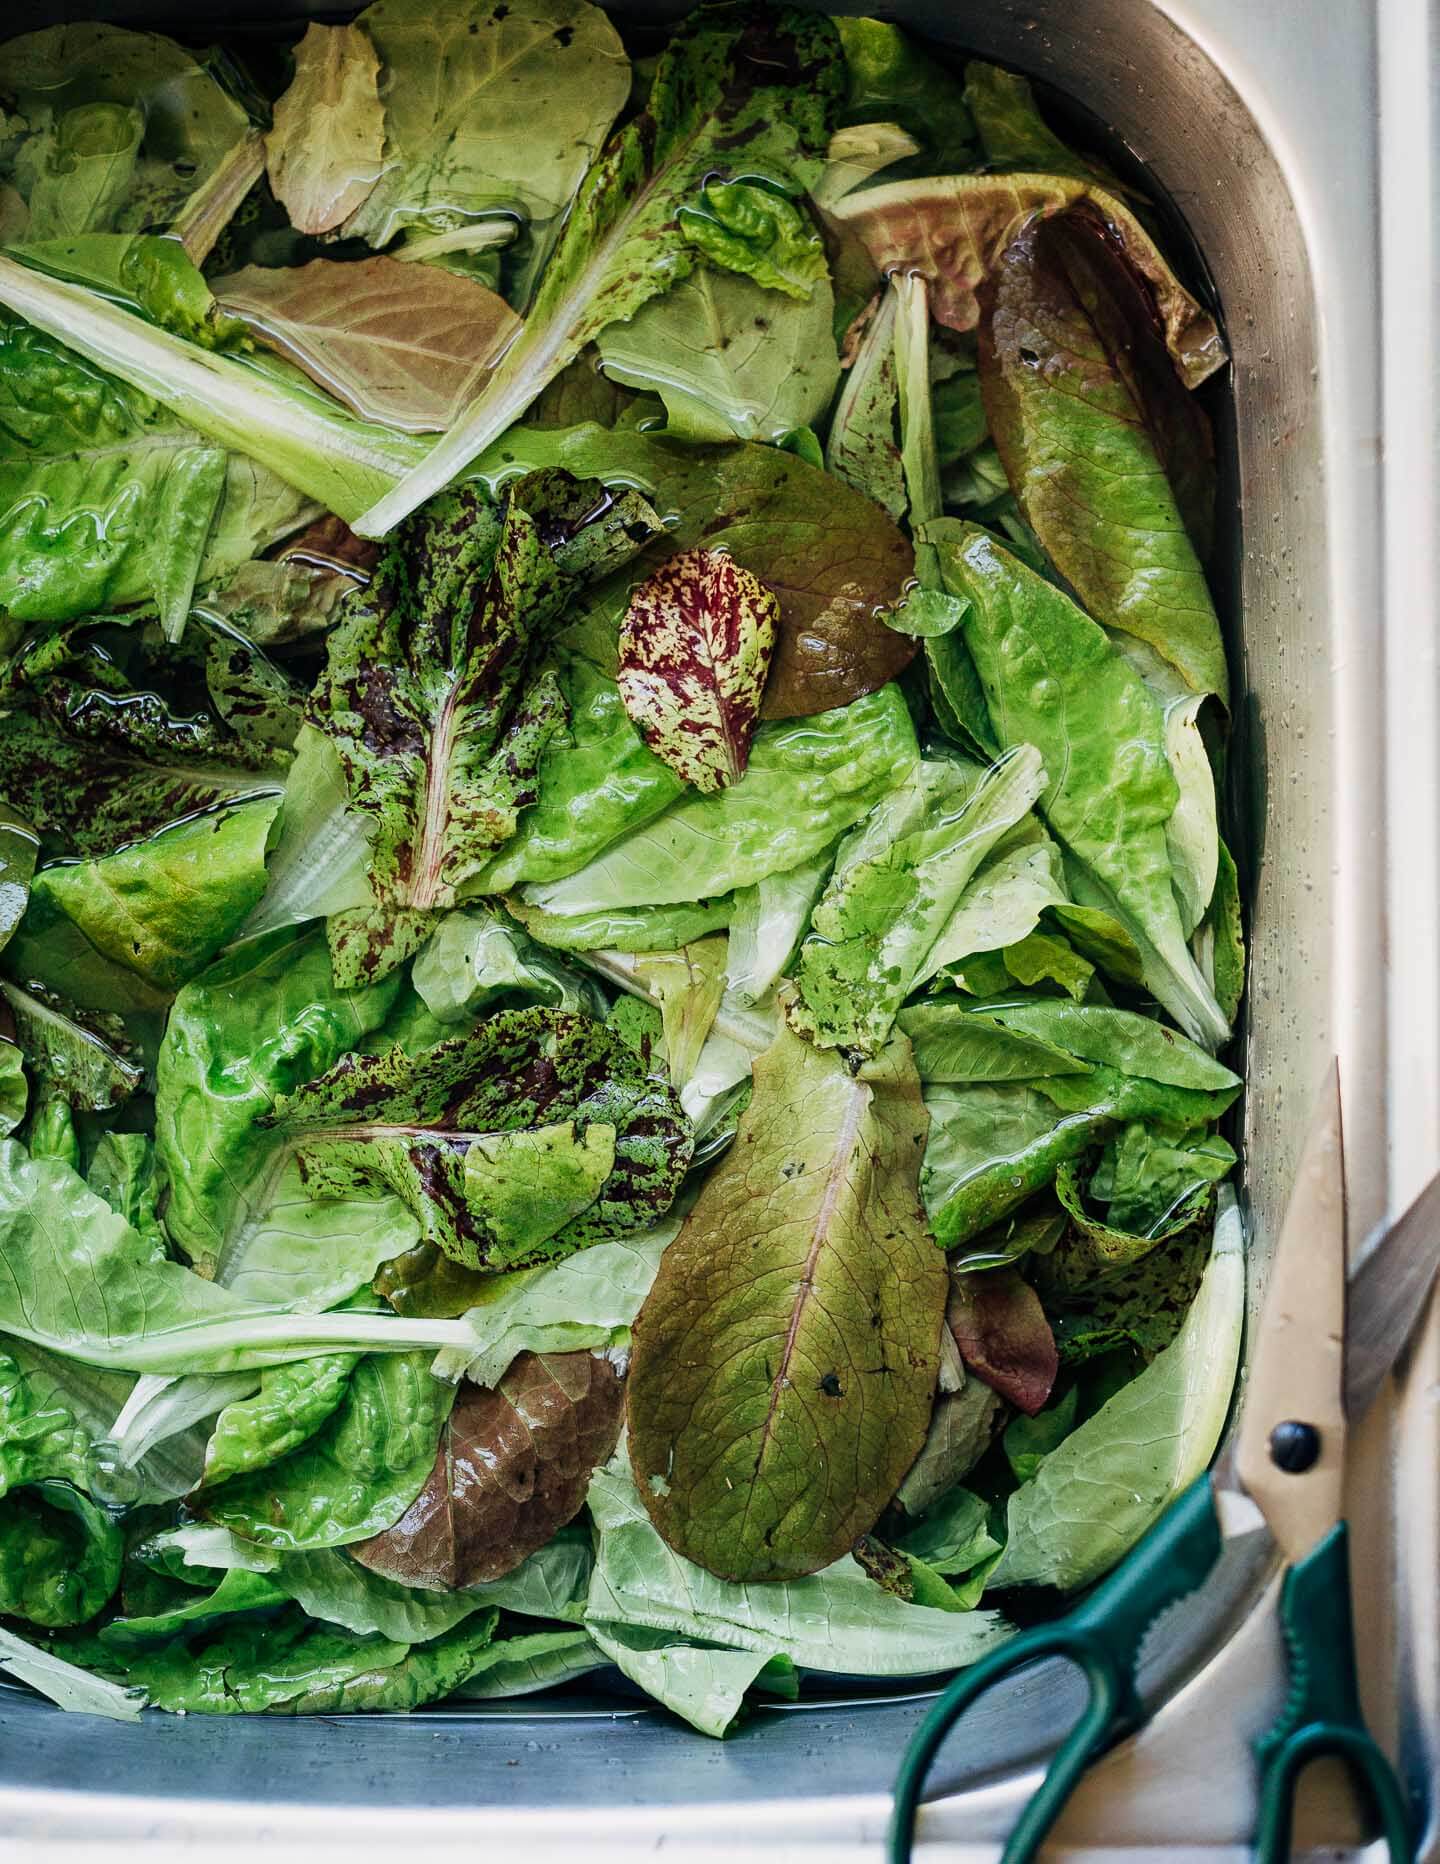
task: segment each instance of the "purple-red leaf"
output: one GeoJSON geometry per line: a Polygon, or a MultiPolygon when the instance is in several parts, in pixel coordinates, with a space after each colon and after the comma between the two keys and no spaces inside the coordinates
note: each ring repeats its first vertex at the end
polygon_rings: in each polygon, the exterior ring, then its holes
{"type": "Polygon", "coordinates": [[[776,638],[780,602],[772,591],[723,551],[698,549],[673,555],[633,592],[620,635],[618,682],[625,708],[652,751],[688,782],[707,793],[733,784],[744,773],[776,638]]]}
{"type": "Polygon", "coordinates": [[[513,1570],[580,1512],[592,1471],[611,1456],[620,1430],[623,1382],[612,1363],[585,1352],[546,1355],[520,1354],[493,1391],[465,1382],[440,1440],[433,1472],[412,1506],[395,1526],[348,1549],[362,1565],[402,1584],[433,1589],[456,1589],[490,1582],[513,1570]]]}
{"type": "Polygon", "coordinates": [[[1225,363],[1227,353],[1214,321],[1180,283],[1130,208],[1096,184],[1052,174],[959,175],[910,181],[854,192],[829,210],[843,230],[859,236],[880,274],[916,274],[928,280],[930,311],[936,321],[962,332],[976,327],[981,313],[976,293],[1013,239],[1035,218],[1066,213],[1084,204],[1104,229],[1106,241],[1145,287],[1175,368],[1187,388],[1196,387],[1225,363]]]}
{"type": "Polygon", "coordinates": [[[1058,1372],[1058,1355],[1053,1335],[1036,1292],[1015,1269],[1002,1269],[953,1274],[946,1318],[966,1366],[983,1382],[1028,1415],[1034,1415],[1044,1407],[1058,1372]]]}
{"type": "Polygon", "coordinates": [[[215,293],[224,308],[243,319],[258,338],[287,358],[361,417],[413,432],[442,430],[456,420],[519,325],[506,301],[477,281],[438,269],[377,255],[347,264],[322,258],[291,268],[248,267],[216,283],[215,293]]]}

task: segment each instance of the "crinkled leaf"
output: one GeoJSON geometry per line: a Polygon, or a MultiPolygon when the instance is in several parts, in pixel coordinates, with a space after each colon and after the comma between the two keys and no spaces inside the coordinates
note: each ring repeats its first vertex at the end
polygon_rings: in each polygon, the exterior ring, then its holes
{"type": "Polygon", "coordinates": [[[379,1573],[406,1584],[446,1589],[479,1585],[511,1572],[580,1512],[592,1471],[611,1456],[620,1429],[624,1384],[608,1362],[587,1353],[539,1356],[527,1353],[520,1355],[492,1391],[463,1384],[441,1441],[430,1478],[406,1514],[387,1532],[357,1545],[353,1557],[379,1573]]]}
{"type": "Polygon", "coordinates": [[[17,106],[2,172],[13,174],[29,204],[32,237],[69,236],[90,231],[167,229],[191,195],[203,187],[249,130],[245,111],[201,56],[160,35],[90,21],[51,27],[10,39],[0,50],[0,92],[17,106]]]}
{"type": "Polygon", "coordinates": [[[435,1457],[435,1445],[455,1398],[454,1388],[431,1377],[428,1354],[424,1351],[367,1355],[354,1369],[340,1403],[324,1425],[287,1456],[205,1490],[196,1502],[206,1518],[248,1539],[289,1552],[351,1544],[392,1526],[405,1512],[426,1481],[435,1457]]]}
{"type": "Polygon", "coordinates": [[[243,1245],[272,1205],[286,1165],[273,1132],[259,1125],[278,1097],[328,1068],[383,1021],[396,995],[395,983],[348,992],[334,988],[324,941],[315,933],[284,929],[239,948],[179,994],[171,1012],[157,1067],[156,1106],[157,1150],[172,1184],[165,1222],[173,1239],[200,1269],[228,1280],[244,1253],[243,1245]]]}
{"type": "Polygon", "coordinates": [[[633,592],[620,636],[618,684],[627,712],[652,750],[689,783],[706,793],[737,782],[745,769],[775,642],[780,607],[774,593],[726,553],[697,549],[670,557],[633,592]]]}
{"type": "Polygon", "coordinates": [[[361,418],[413,433],[447,428],[477,389],[491,363],[520,326],[502,298],[475,281],[431,267],[403,264],[382,255],[343,264],[322,258],[291,268],[248,267],[215,282],[220,305],[242,319],[257,338],[293,363],[361,418]]]}
{"type": "Polygon", "coordinates": [[[436,910],[454,904],[460,887],[482,868],[487,852],[513,835],[521,809],[537,796],[540,757],[564,719],[564,700],[553,673],[543,673],[522,692],[534,645],[578,585],[626,561],[656,528],[654,516],[636,493],[612,497],[600,486],[555,470],[529,476],[508,489],[498,518],[469,486],[446,496],[395,538],[367,590],[352,597],[346,619],[331,637],[327,666],[312,701],[312,720],[331,736],[339,751],[352,807],[375,821],[369,871],[375,904],[338,944],[336,976],[346,983],[385,975],[427,937],[436,910]]]}
{"type": "Polygon", "coordinates": [[[788,1659],[771,1657],[764,1652],[705,1648],[677,1638],[673,1633],[636,1626],[609,1625],[589,1619],[589,1633],[597,1648],[635,1685],[702,1733],[723,1738],[743,1710],[747,1690],[756,1685],[794,1701],[798,1693],[798,1682],[788,1659]]]}
{"type": "Polygon", "coordinates": [[[998,1268],[979,1273],[953,1274],[946,1318],[967,1369],[1020,1410],[1032,1416],[1045,1405],[1058,1372],[1058,1359],[1052,1332],[1035,1289],[1014,1268],[998,1268]]]}
{"type": "Polygon", "coordinates": [[[445,0],[421,8],[409,0],[375,0],[356,25],[373,43],[387,72],[384,90],[385,162],[381,177],[343,230],[381,248],[406,226],[441,231],[499,212],[545,222],[566,210],[629,92],[629,66],[617,32],[600,8],[579,0],[514,0],[499,10],[481,0],[445,0]]]}
{"type": "Polygon", "coordinates": [[[315,1434],[342,1402],[359,1357],[353,1354],[330,1354],[265,1369],[260,1376],[260,1389],[255,1395],[226,1405],[217,1417],[207,1451],[202,1479],[207,1487],[278,1461],[315,1434]]]}
{"type": "Polygon", "coordinates": [[[608,1659],[584,1630],[559,1630],[508,1637],[489,1646],[467,1679],[451,1693],[456,1700],[489,1700],[528,1695],[573,1681],[607,1665],[608,1659]]]}
{"type": "Polygon", "coordinates": [[[548,911],[566,914],[712,898],[792,868],[827,847],[909,772],[916,758],[913,729],[902,697],[893,685],[819,717],[761,726],[753,743],[746,774],[739,783],[707,797],[683,797],[647,824],[634,830],[576,872],[528,891],[528,899],[548,911]]]}
{"type": "Polygon", "coordinates": [[[441,1636],[489,1605],[483,1596],[458,1594],[442,1595],[395,1583],[359,1564],[354,1547],[345,1551],[325,1549],[276,1556],[268,1575],[275,1586],[302,1606],[311,1617],[337,1624],[363,1635],[377,1633],[398,1642],[416,1644],[441,1636]]]}
{"type": "MultiPolygon", "coordinates": [[[[625,322],[613,324],[598,339],[604,375],[662,396],[667,415],[666,432],[686,440],[721,441],[733,438],[777,444],[793,430],[819,424],[830,405],[840,372],[832,334],[833,302],[827,278],[821,277],[803,304],[788,304],[745,277],[701,267],[625,322]]],[[[595,414],[575,407],[569,419],[599,418],[599,402],[595,414]]],[[[587,369],[591,382],[603,379],[587,369]]]]}
{"type": "Polygon", "coordinates": [[[27,1376],[14,1358],[0,1354],[0,1497],[17,1488],[47,1480],[64,1481],[81,1488],[89,1488],[91,1439],[58,1393],[27,1376]]]}
{"type": "Polygon", "coordinates": [[[119,1018],[79,1010],[41,987],[28,990],[0,978],[0,1002],[7,1006],[15,1027],[15,1038],[37,1078],[59,1089],[74,1106],[94,1111],[108,1110],[128,1100],[143,1081],[145,1072],[119,1018]]]}
{"type": "Polygon", "coordinates": [[[937,321],[959,332],[973,329],[979,321],[978,289],[1028,221],[1074,211],[1083,203],[1103,224],[1107,241],[1147,292],[1176,368],[1187,387],[1196,387],[1225,363],[1226,353],[1214,321],[1179,282],[1131,210],[1097,184],[1048,174],[956,175],[896,183],[852,193],[829,210],[838,224],[861,238],[878,273],[920,277],[928,281],[931,313],[937,321]]]}
{"type": "Polygon", "coordinates": [[[803,301],[812,298],[817,282],[829,278],[823,244],[804,209],[777,188],[752,181],[706,179],[695,202],[680,205],[676,217],[682,232],[711,264],[748,277],[767,290],[803,301]]]}
{"type": "Polygon", "coordinates": [[[1036,1278],[1051,1317],[1062,1366],[1075,1366],[1122,1348],[1149,1361],[1175,1338],[1198,1289],[1210,1251],[1211,1225],[1208,1206],[1197,1221],[1186,1225],[1137,1259],[1108,1270],[1101,1278],[1081,1268],[1079,1285],[1071,1284],[1069,1251],[1063,1248],[1036,1264],[1036,1278]]]}
{"type": "Polygon", "coordinates": [[[119,1584],[123,1553],[121,1531],[108,1511],[67,1482],[44,1479],[0,1500],[0,1613],[51,1628],[83,1624],[106,1606],[119,1584]]]}
{"type": "Polygon", "coordinates": [[[947,586],[971,601],[964,626],[997,733],[1004,744],[1032,743],[1044,758],[1050,779],[1039,808],[1056,835],[1115,905],[1144,957],[1147,985],[1188,1033],[1214,1047],[1228,1038],[1229,1026],[1186,946],[1165,830],[1179,794],[1165,754],[1163,715],[1139,675],[1099,628],[1059,590],[1030,571],[979,527],[943,520],[927,528],[938,549],[947,586]]]}
{"type": "Polygon", "coordinates": [[[697,254],[677,216],[707,179],[730,172],[737,155],[745,175],[791,191],[817,178],[829,134],[838,73],[832,23],[788,8],[736,9],[694,16],[672,36],[656,70],[645,110],[622,129],[585,177],[522,333],[503,358],[477,402],[412,475],[367,513],[360,530],[378,536],[393,527],[507,430],[552,378],[611,323],[624,320],[693,269],[697,254]]]}
{"type": "Polygon", "coordinates": [[[878,1588],[848,1554],[816,1574],[787,1582],[733,1583],[718,1578],[668,1547],[654,1526],[623,1458],[593,1477],[588,1500],[598,1531],[597,1557],[586,1612],[595,1622],[666,1630],[729,1648],[786,1655],[803,1668],[842,1674],[889,1675],[924,1674],[968,1664],[1009,1634],[1009,1626],[993,1611],[957,1615],[907,1604],[878,1588]]]}
{"type": "Polygon", "coordinates": [[[298,231],[314,235],[329,232],[362,206],[380,173],[386,123],[378,92],[379,61],[369,35],[357,24],[334,26],[311,22],[294,51],[294,76],[275,106],[272,127],[265,139],[265,162],[273,192],[298,231]]]}
{"type": "Polygon", "coordinates": [[[936,1375],[944,1265],[925,1232],[915,1188],[926,1123],[907,1043],[899,1042],[853,1077],[840,1062],[783,1031],[754,1066],[756,1090],[733,1147],[708,1178],[636,1321],[629,1398],[630,1438],[641,1493],[656,1525],[675,1550],[722,1574],[749,1579],[789,1577],[824,1567],[872,1524],[924,1441],[936,1375]]]}
{"type": "Polygon", "coordinates": [[[603,949],[629,954],[671,951],[723,930],[730,924],[736,895],[725,895],[718,899],[656,906],[604,909],[573,915],[556,915],[517,899],[506,902],[511,913],[537,941],[563,951],[589,955],[603,949]]]}
{"type": "MultiPolygon", "coordinates": [[[[317,1196],[344,1196],[365,1185],[389,1186],[405,1201],[420,1223],[423,1238],[468,1267],[508,1267],[551,1258],[650,1223],[670,1206],[690,1158],[690,1126],[664,1081],[648,1075],[622,1043],[601,1025],[573,1013],[534,1008],[500,1013],[465,1036],[452,1038],[411,1059],[398,1047],[382,1055],[346,1055],[327,1072],[280,1099],[268,1121],[296,1148],[310,1190],[317,1196]],[[582,1136],[591,1125],[610,1129],[613,1165],[582,1212],[539,1243],[492,1217],[486,1193],[500,1139],[566,1124],[582,1136]],[[473,1192],[470,1154],[478,1144],[484,1164],[473,1192]]],[[[512,1170],[529,1176],[537,1199],[551,1190],[544,1155],[507,1155],[512,1170]]]]}
{"type": "Polygon", "coordinates": [[[1108,1571],[1209,1461],[1228,1412],[1238,1361],[1244,1306],[1243,1233],[1238,1211],[1230,1199],[1217,1221],[1211,1256],[1198,1293],[1177,1338],[1150,1365],[1076,1429],[1008,1503],[1008,1545],[992,1577],[995,1585],[1044,1583],[1071,1591],[1108,1571]]]}
{"type": "Polygon", "coordinates": [[[1147,641],[1195,693],[1227,694],[1227,673],[1219,626],[1196,549],[1206,549],[1213,524],[1213,454],[1207,420],[1179,380],[1153,323],[1153,304],[1113,252],[1109,229],[1099,215],[1081,212],[1029,227],[1007,246],[985,291],[986,313],[980,325],[980,371],[989,425],[1022,511],[1058,569],[1097,621],[1147,641]]]}
{"type": "Polygon", "coordinates": [[[238,1568],[226,1572],[214,1592],[189,1600],[173,1609],[146,1616],[131,1616],[114,1619],[101,1628],[98,1634],[102,1644],[119,1653],[166,1645],[173,1638],[192,1635],[201,1627],[213,1629],[230,1618],[285,1605],[289,1597],[266,1574],[238,1568]]]}
{"type": "Polygon", "coordinates": [[[920,762],[905,784],[891,793],[841,847],[832,877],[814,915],[795,968],[800,997],[791,1012],[792,1025],[822,1046],[855,1048],[873,1055],[888,1038],[897,1013],[921,973],[932,943],[949,919],[971,877],[998,840],[1026,815],[1047,781],[1037,752],[1023,745],[982,775],[950,760],[920,762]]]}

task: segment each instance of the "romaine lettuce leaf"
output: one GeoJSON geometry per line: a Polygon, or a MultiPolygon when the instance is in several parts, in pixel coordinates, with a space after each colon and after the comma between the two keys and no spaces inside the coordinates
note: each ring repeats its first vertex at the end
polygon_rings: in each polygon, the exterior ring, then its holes
{"type": "Polygon", "coordinates": [[[901,695],[892,685],[832,712],[789,722],[764,725],[757,732],[746,773],[739,783],[708,797],[684,797],[569,876],[527,890],[525,898],[549,911],[568,914],[639,905],[676,903],[715,897],[793,868],[828,846],[910,770],[916,756],[913,729],[901,695]]]}

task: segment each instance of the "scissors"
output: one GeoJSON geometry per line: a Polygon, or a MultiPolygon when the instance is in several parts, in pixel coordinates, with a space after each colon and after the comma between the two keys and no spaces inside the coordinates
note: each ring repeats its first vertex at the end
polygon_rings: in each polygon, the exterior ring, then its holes
{"type": "Polygon", "coordinates": [[[1117,1569],[1067,1615],[1018,1636],[961,1674],[941,1695],[911,1742],[898,1777],[888,1854],[891,1864],[908,1864],[921,1789],[940,1745],[967,1707],[1007,1676],[1040,1660],[1060,1656],[1081,1670],[1089,1700],[1006,1842],[1001,1864],[1033,1860],[1087,1766],[1149,1720],[1136,1683],[1141,1650],[1148,1629],[1162,1612],[1194,1591],[1218,1563],[1226,1533],[1254,1532],[1258,1511],[1286,1562],[1278,1608],[1291,1688],[1278,1721],[1255,1745],[1260,1778],[1256,1856],[1264,1864],[1288,1857],[1299,1776],[1321,1754],[1340,1757],[1370,1800],[1393,1864],[1409,1864],[1415,1855],[1409,1808],[1393,1768],[1365,1726],[1357,1689],[1343,1487],[1346,1418],[1361,1418],[1404,1346],[1424,1302],[1440,1251],[1440,1177],[1365,1256],[1353,1281],[1347,1342],[1344,1185],[1338,1071],[1332,1066],[1309,1133],[1277,1247],[1235,1447],[1220,1466],[1193,1481],[1117,1569]]]}

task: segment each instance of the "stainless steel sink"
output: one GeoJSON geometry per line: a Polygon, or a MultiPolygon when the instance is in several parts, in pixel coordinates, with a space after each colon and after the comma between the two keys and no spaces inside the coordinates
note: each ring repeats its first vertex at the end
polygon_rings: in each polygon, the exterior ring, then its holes
{"type": "MultiPolygon", "coordinates": [[[[938,41],[1012,64],[1066,92],[1132,155],[1183,222],[1213,284],[1235,358],[1220,433],[1229,450],[1234,556],[1220,591],[1237,670],[1232,805],[1249,889],[1251,972],[1246,1024],[1245,1195],[1253,1240],[1252,1312],[1313,1096],[1331,1054],[1339,1054],[1346,1110],[1351,1252],[1434,1171],[1440,1146],[1440,684],[1437,680],[1434,423],[1436,118],[1428,81],[1437,18],[1423,0],[1025,0],[893,0],[873,7],[938,41]]],[[[83,1837],[278,1838],[380,1845],[485,1841],[501,1855],[604,1839],[686,1855],[819,1848],[829,1859],[878,1842],[895,1765],[926,1701],[920,1685],[843,1703],[823,1696],[757,1716],[724,1744],[706,1741],[625,1697],[555,1697],[493,1709],[297,1721],[147,1717],[134,1727],[67,1716],[9,1691],[0,1698],[0,1833],[83,1837]]],[[[1153,1636],[1146,1686],[1165,1705],[1150,1730],[1100,1769],[1063,1828],[1076,1846],[1235,1844],[1250,1829],[1249,1735],[1274,1713],[1279,1676],[1268,1572],[1243,1563],[1222,1568],[1205,1595],[1153,1636]]],[[[1440,1773],[1436,1577],[1440,1570],[1440,1329],[1433,1324],[1358,1444],[1352,1494],[1361,1654],[1372,1724],[1395,1740],[1418,1797],[1440,1773]]],[[[1078,1698],[1064,1672],[1037,1669],[976,1715],[941,1760],[927,1835],[978,1846],[1001,1834],[1078,1698]]],[[[195,32],[235,22],[227,0],[128,7],[9,0],[5,30],[92,14],[195,32]]],[[[1351,1831],[1343,1795],[1328,1790],[1308,1808],[1314,1837],[1342,1841],[1351,1831]]],[[[258,0],[247,21],[322,10],[258,0]]],[[[625,11],[670,18],[685,8],[660,4],[625,11]]]]}

